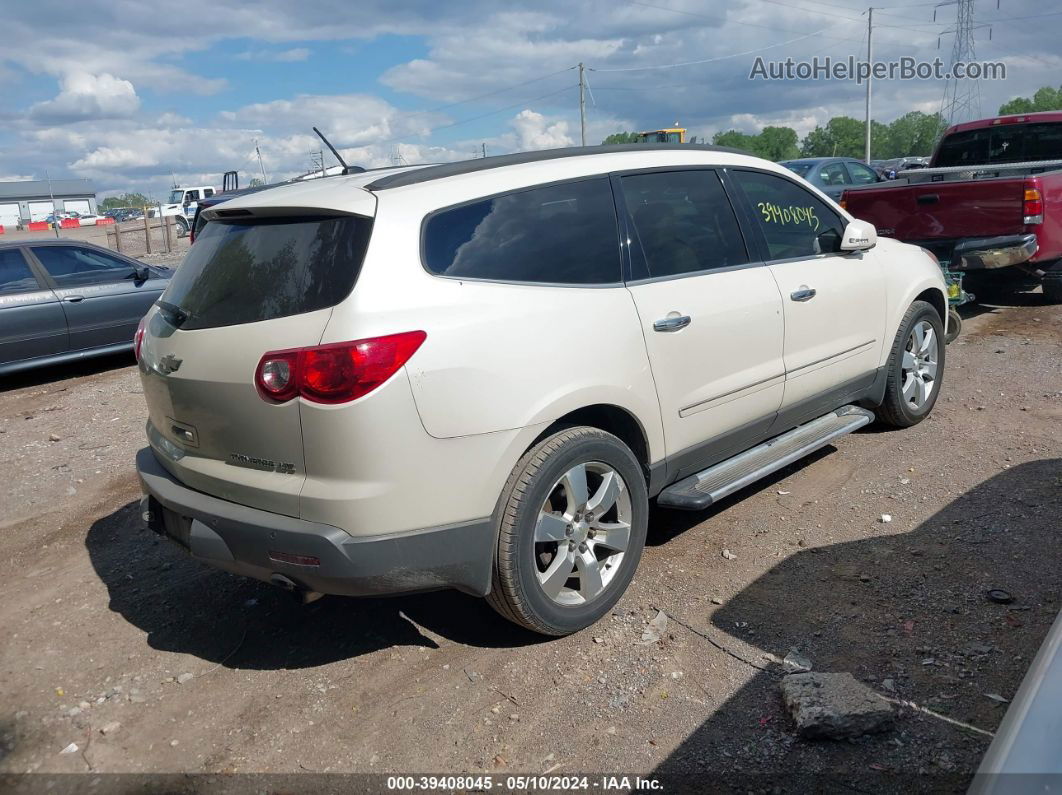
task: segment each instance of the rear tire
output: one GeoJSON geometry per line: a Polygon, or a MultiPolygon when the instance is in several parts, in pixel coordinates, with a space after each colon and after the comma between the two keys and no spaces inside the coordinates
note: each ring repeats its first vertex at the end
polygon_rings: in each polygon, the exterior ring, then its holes
{"type": "Polygon", "coordinates": [[[1050,268],[1046,269],[1045,275],[1042,279],[1042,289],[1045,299],[1050,303],[1062,303],[1062,260],[1053,264],[1050,268]]]}
{"type": "Polygon", "coordinates": [[[945,362],[945,340],[942,320],[936,309],[925,301],[915,301],[906,312],[900,324],[887,365],[888,371],[883,402],[874,409],[880,422],[895,428],[906,428],[921,422],[931,411],[940,392],[945,362]]]}
{"type": "Polygon", "coordinates": [[[531,448],[515,466],[503,490],[496,513],[497,537],[492,589],[486,600],[505,618],[542,635],[559,636],[576,632],[596,622],[615,606],[633,578],[644,547],[647,526],[648,498],[642,467],[630,449],[616,437],[593,427],[576,427],[556,432],[531,448]]]}

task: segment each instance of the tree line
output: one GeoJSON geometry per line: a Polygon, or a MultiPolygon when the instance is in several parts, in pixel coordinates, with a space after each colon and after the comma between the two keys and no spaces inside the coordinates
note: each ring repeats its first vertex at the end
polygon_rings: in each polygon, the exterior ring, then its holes
{"type": "MultiPolygon", "coordinates": [[[[717,132],[712,139],[712,144],[740,149],[768,160],[778,161],[802,157],[850,157],[862,159],[865,153],[866,122],[847,116],[838,116],[812,130],[801,140],[796,131],[787,126],[768,126],[754,134],[733,130],[717,132]]],[[[940,115],[912,111],[887,124],[871,121],[872,158],[879,159],[930,155],[945,125],[940,115]]],[[[1058,89],[1043,86],[1031,98],[1017,97],[1003,104],[999,110],[999,115],[1055,110],[1062,110],[1062,85],[1058,89]]],[[[635,132],[622,132],[608,136],[602,143],[635,143],[635,132]]]]}

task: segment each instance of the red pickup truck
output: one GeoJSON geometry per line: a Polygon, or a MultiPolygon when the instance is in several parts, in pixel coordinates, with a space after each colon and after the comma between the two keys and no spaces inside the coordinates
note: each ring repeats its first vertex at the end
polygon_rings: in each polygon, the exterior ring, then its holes
{"type": "Polygon", "coordinates": [[[896,180],[848,189],[842,196],[842,204],[854,216],[875,224],[878,234],[921,245],[934,253],[950,270],[967,272],[1017,268],[1041,280],[1046,298],[1062,303],[1062,112],[1044,112],[987,119],[951,126],[938,144],[928,168],[901,172],[896,180]]]}

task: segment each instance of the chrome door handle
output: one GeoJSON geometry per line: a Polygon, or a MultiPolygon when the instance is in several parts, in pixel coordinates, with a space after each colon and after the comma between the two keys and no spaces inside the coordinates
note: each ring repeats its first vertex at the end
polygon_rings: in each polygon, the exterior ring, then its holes
{"type": "Polygon", "coordinates": [[[84,296],[78,295],[71,295],[64,298],[65,301],[75,303],[80,302],[84,300],[84,296]]]}
{"type": "Polygon", "coordinates": [[[670,316],[654,322],[653,327],[654,331],[663,332],[671,332],[679,330],[687,326],[692,322],[690,316],[670,316]]]}
{"type": "Polygon", "coordinates": [[[812,288],[802,287],[802,288],[791,293],[791,300],[799,302],[805,302],[816,296],[816,290],[812,288]]]}

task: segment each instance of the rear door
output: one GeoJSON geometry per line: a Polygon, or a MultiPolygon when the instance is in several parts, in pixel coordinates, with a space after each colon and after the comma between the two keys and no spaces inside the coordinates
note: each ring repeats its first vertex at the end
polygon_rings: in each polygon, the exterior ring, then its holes
{"type": "Polygon", "coordinates": [[[111,255],[99,249],[73,245],[30,246],[30,251],[50,279],[66,314],[71,351],[131,343],[138,323],[166,286],[166,280],[153,278],[145,280],[136,278],[134,264],[123,258],[111,255]]]}
{"type": "Polygon", "coordinates": [[[745,196],[753,232],[780,291],[784,310],[785,332],[784,358],[786,375],[782,412],[802,418],[836,396],[869,385],[874,378],[883,342],[886,303],[881,259],[877,250],[843,254],[839,249],[846,221],[835,209],[787,176],[739,168],[730,174],[745,196]]]}
{"type": "Polygon", "coordinates": [[[629,227],[630,275],[628,286],[636,304],[658,394],[672,479],[697,471],[712,462],[745,448],[770,427],[782,398],[784,380],[782,302],[770,272],[750,256],[718,172],[709,168],[625,174],[616,178],[629,227]]]}
{"type": "Polygon", "coordinates": [[[66,319],[57,297],[51,289],[42,284],[19,248],[2,248],[0,252],[0,368],[18,361],[60,354],[68,349],[67,328],[66,319]]]}
{"type": "Polygon", "coordinates": [[[216,220],[206,225],[157,305],[148,315],[139,364],[149,414],[148,437],[160,461],[186,485],[224,499],[291,516],[299,516],[299,495],[306,476],[299,398],[278,404],[261,399],[254,384],[256,367],[265,352],[318,345],[334,306],[352,291],[371,230],[371,219],[359,216],[299,216],[232,221],[216,220]]]}

